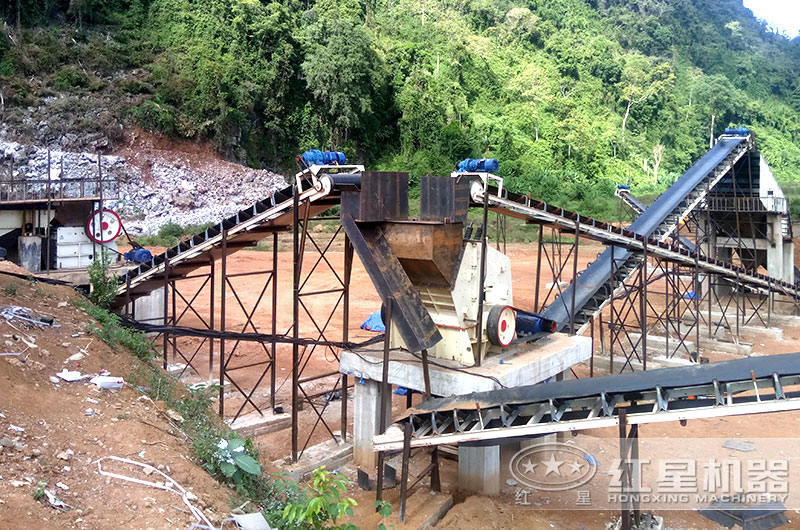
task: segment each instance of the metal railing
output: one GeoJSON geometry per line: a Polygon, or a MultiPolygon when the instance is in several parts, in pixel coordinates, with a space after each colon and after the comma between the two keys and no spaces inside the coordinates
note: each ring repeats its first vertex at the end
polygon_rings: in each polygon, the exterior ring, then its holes
{"type": "Polygon", "coordinates": [[[769,196],[763,197],[753,196],[741,197],[719,196],[708,196],[709,209],[712,211],[731,212],[772,212],[781,213],[786,211],[787,203],[784,197],[769,196]]]}
{"type": "Polygon", "coordinates": [[[45,201],[87,199],[118,199],[119,189],[117,177],[104,175],[101,155],[97,156],[96,172],[92,175],[85,175],[86,169],[82,168],[83,176],[77,177],[65,177],[70,168],[64,168],[63,159],[59,167],[51,168],[50,155],[48,151],[48,162],[44,177],[38,178],[29,178],[19,172],[15,176],[12,165],[6,177],[0,176],[0,202],[45,201]],[[52,176],[54,170],[57,176],[52,176]]]}
{"type": "Polygon", "coordinates": [[[38,179],[17,179],[0,181],[0,202],[10,202],[46,200],[82,199],[113,198],[117,196],[117,181],[113,178],[67,178],[58,180],[38,179]]]}

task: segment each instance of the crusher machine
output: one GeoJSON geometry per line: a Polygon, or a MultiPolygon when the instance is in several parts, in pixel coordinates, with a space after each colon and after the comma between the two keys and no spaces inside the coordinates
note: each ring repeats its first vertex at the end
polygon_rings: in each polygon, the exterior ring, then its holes
{"type": "Polygon", "coordinates": [[[408,175],[404,173],[363,172],[358,190],[342,192],[341,221],[385,306],[390,299],[393,305],[390,347],[416,352],[426,349],[429,356],[456,361],[463,365],[479,364],[481,359],[519,342],[530,341],[540,333],[555,330],[554,323],[514,306],[510,258],[483,243],[482,228],[466,221],[474,175],[461,178],[425,176],[420,181],[421,204],[419,218],[408,217],[408,175]],[[486,253],[482,300],[481,293],[482,247],[486,253]]]}

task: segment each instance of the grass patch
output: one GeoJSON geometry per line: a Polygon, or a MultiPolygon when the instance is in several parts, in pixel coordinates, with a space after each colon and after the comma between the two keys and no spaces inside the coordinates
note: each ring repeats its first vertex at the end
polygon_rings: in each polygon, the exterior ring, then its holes
{"type": "Polygon", "coordinates": [[[33,490],[32,494],[33,498],[37,501],[41,501],[45,496],[45,490],[47,483],[45,480],[40,480],[37,484],[36,488],[33,490]]]}
{"type": "Polygon", "coordinates": [[[120,351],[121,348],[128,348],[138,359],[145,360],[152,359],[155,355],[155,350],[144,334],[132,330],[121,326],[119,316],[99,306],[82,299],[76,299],[72,301],[75,306],[85,310],[88,315],[94,318],[99,326],[91,324],[89,330],[116,351],[120,351]]]}

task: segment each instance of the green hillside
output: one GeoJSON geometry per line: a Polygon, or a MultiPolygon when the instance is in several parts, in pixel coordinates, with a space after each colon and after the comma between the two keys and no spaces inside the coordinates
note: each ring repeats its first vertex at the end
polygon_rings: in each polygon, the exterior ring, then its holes
{"type": "Polygon", "coordinates": [[[731,124],[751,127],[777,176],[784,181],[800,180],[800,43],[772,33],[736,0],[369,0],[321,0],[317,2],[239,0],[21,0],[0,4],[6,37],[0,36],[0,88],[7,112],[63,92],[114,98],[113,110],[122,120],[172,135],[211,140],[226,156],[260,167],[287,169],[300,150],[317,147],[341,150],[376,169],[408,169],[412,175],[449,173],[458,158],[486,156],[500,158],[500,171],[511,187],[589,215],[614,216],[613,185],[628,182],[641,194],[662,190],[708,147],[709,139],[731,124]]]}

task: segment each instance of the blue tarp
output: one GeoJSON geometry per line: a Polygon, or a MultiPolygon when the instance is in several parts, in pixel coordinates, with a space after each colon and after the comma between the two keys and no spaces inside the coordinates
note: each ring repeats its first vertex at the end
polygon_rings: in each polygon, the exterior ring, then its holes
{"type": "Polygon", "coordinates": [[[361,326],[361,330],[362,329],[375,332],[385,332],[385,326],[382,320],[381,315],[381,311],[377,310],[368,317],[361,326]]]}

